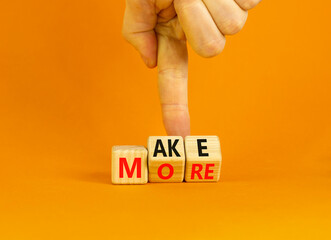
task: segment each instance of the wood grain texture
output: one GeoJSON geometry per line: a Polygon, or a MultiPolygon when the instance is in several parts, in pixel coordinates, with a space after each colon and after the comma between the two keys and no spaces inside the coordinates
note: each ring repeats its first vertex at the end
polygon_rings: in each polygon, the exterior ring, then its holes
{"type": "Polygon", "coordinates": [[[147,155],[147,149],[143,146],[132,146],[126,145],[128,146],[113,146],[112,151],[112,184],[146,184],[148,181],[147,155]],[[121,162],[120,158],[125,158],[127,163],[121,162]],[[121,168],[123,172],[122,177],[120,172],[121,168]],[[140,167],[141,171],[139,171],[139,160],[140,162],[140,167]],[[130,178],[130,171],[132,171],[132,175],[130,178]],[[129,173],[126,168],[126,163],[129,171],[129,173]],[[135,159],[137,160],[135,165],[135,159]]]}
{"type": "Polygon", "coordinates": [[[182,136],[152,136],[148,138],[148,158],[149,178],[149,182],[182,182],[184,178],[185,164],[185,157],[184,142],[182,136]],[[171,147],[172,145],[178,153],[176,154],[173,150],[169,149],[169,142],[171,147]],[[171,172],[171,167],[173,170],[173,175],[171,172]],[[159,177],[161,172],[161,176],[164,178],[159,177]],[[175,142],[177,144],[174,146],[175,142]]]}
{"type": "Polygon", "coordinates": [[[185,182],[214,182],[219,181],[220,177],[221,163],[222,159],[219,138],[216,136],[187,136],[185,139],[186,166],[185,175],[185,182]],[[193,174],[191,173],[193,169],[193,174]]]}

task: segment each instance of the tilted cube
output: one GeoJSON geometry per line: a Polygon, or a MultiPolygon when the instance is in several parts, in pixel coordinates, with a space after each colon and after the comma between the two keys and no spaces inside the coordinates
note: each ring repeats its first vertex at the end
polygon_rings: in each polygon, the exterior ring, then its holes
{"type": "Polygon", "coordinates": [[[185,139],[186,165],[185,176],[185,182],[214,182],[219,181],[220,177],[221,164],[222,158],[221,153],[221,149],[219,139],[217,136],[187,136],[185,139]]]}
{"type": "Polygon", "coordinates": [[[185,155],[183,138],[180,136],[164,136],[160,137],[156,136],[152,136],[148,138],[148,158],[149,178],[149,182],[182,182],[184,178],[185,162],[185,155]]]}

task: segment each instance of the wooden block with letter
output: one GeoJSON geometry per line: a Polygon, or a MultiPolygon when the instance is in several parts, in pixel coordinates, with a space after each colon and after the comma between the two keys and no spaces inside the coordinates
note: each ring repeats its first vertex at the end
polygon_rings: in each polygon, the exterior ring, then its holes
{"type": "Polygon", "coordinates": [[[185,182],[214,182],[219,181],[220,176],[221,164],[222,159],[219,138],[216,136],[187,136],[185,139],[186,165],[185,176],[185,182]]]}
{"type": "Polygon", "coordinates": [[[148,157],[149,179],[150,182],[182,182],[184,178],[185,164],[185,154],[183,138],[180,136],[170,136],[164,137],[152,136],[148,138],[148,157]]]}
{"type": "Polygon", "coordinates": [[[112,184],[144,184],[148,182],[147,154],[147,149],[143,146],[113,146],[112,151],[112,184]]]}

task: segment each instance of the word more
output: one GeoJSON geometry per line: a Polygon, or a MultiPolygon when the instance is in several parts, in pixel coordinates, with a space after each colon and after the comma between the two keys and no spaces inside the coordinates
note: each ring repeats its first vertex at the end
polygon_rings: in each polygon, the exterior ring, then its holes
{"type": "Polygon", "coordinates": [[[220,175],[222,157],[219,139],[217,136],[187,136],[184,141],[182,137],[178,136],[151,136],[148,138],[147,149],[143,146],[113,146],[112,151],[112,184],[145,184],[148,182],[154,183],[171,182],[185,182],[215,182],[219,181],[220,175]]]}

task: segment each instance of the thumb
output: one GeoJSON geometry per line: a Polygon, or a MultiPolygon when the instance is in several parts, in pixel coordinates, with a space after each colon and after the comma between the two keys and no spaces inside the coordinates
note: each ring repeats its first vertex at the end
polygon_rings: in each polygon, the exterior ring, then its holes
{"type": "Polygon", "coordinates": [[[177,32],[179,25],[178,21],[175,18],[171,24],[171,29],[169,35],[169,27],[164,27],[161,25],[156,28],[158,44],[158,79],[159,93],[162,109],[163,121],[168,135],[179,136],[185,137],[185,136],[190,135],[190,120],[188,108],[187,86],[188,74],[188,56],[185,36],[181,29],[177,32]]]}

